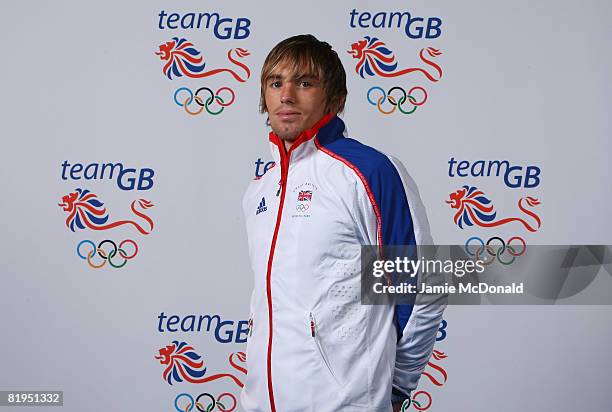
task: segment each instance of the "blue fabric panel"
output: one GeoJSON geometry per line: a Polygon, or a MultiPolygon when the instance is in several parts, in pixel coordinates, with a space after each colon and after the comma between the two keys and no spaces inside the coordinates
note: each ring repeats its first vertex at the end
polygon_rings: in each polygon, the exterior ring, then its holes
{"type": "MultiPolygon", "coordinates": [[[[320,144],[331,152],[344,159],[356,167],[365,178],[367,182],[380,211],[382,227],[382,241],[384,246],[393,245],[416,245],[415,236],[407,198],[399,173],[388,157],[374,149],[350,138],[345,138],[342,134],[345,128],[343,121],[336,116],[318,132],[317,138],[320,144]]],[[[412,305],[396,305],[395,312],[395,319],[399,340],[412,312],[412,305]]],[[[412,279],[416,284],[416,276],[412,279]]],[[[387,260],[392,257],[386,256],[387,260]]]]}

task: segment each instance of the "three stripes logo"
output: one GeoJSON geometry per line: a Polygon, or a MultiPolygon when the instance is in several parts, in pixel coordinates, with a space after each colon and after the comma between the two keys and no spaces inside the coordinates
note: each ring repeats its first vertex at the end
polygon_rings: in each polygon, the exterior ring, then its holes
{"type": "Polygon", "coordinates": [[[262,197],[258,207],[257,206],[256,215],[257,215],[267,210],[267,207],[265,203],[265,197],[262,197]]]}

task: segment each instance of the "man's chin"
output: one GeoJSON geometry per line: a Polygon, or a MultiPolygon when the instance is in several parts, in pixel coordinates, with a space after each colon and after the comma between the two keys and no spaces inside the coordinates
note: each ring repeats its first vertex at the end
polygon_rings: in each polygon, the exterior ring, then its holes
{"type": "Polygon", "coordinates": [[[285,124],[273,129],[274,133],[280,138],[284,141],[292,142],[292,141],[296,140],[301,132],[302,131],[292,125],[287,125],[285,124]]]}

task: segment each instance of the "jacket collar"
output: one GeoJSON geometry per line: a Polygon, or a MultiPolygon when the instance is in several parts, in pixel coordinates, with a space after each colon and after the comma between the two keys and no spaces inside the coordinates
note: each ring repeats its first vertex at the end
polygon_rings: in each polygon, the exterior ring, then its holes
{"type": "Polygon", "coordinates": [[[279,165],[287,167],[291,159],[296,160],[304,157],[317,150],[313,140],[316,138],[321,145],[326,145],[342,137],[345,129],[345,123],[334,113],[328,113],[311,128],[303,131],[293,143],[287,152],[283,140],[272,131],[269,134],[269,140],[271,143],[271,149],[274,160],[279,165]]]}

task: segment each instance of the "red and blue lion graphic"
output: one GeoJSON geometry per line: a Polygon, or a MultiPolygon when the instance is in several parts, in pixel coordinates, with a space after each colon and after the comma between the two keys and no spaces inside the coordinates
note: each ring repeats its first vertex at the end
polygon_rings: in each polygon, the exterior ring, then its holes
{"type": "MultiPolygon", "coordinates": [[[[163,365],[167,365],[163,373],[163,378],[168,384],[172,385],[177,382],[202,383],[208,382],[222,378],[229,378],[238,386],[242,388],[244,385],[240,378],[233,374],[229,373],[223,373],[207,376],[205,376],[207,370],[201,356],[197,354],[193,347],[184,342],[172,341],[172,343],[163,348],[159,349],[159,355],[154,357],[163,365]]],[[[230,365],[236,370],[246,375],[247,371],[245,367],[238,364],[239,361],[243,366],[246,362],[246,355],[244,352],[230,353],[229,360],[230,365]]]]}
{"type": "Polygon", "coordinates": [[[161,60],[167,61],[163,68],[163,74],[169,78],[186,76],[192,78],[202,78],[225,72],[231,75],[239,82],[245,82],[249,78],[251,73],[249,68],[244,64],[232,57],[232,51],[237,58],[243,58],[250,55],[248,51],[242,48],[230,49],[227,53],[227,57],[231,63],[239,67],[244,74],[240,74],[236,71],[229,68],[221,68],[205,71],[206,64],[199,50],[196,49],[193,44],[184,38],[173,37],[171,40],[159,46],[158,51],[154,53],[159,56],[161,60]]]}
{"type": "Polygon", "coordinates": [[[365,36],[363,40],[358,41],[352,44],[351,49],[347,51],[353,58],[358,60],[355,70],[363,79],[367,76],[395,77],[413,73],[421,73],[429,80],[433,82],[439,81],[443,73],[441,67],[429,58],[435,58],[443,54],[440,50],[430,47],[421,49],[419,56],[422,62],[426,64],[428,71],[422,68],[416,67],[397,70],[398,63],[393,52],[386,46],[384,42],[375,37],[365,36]]]}
{"type": "Polygon", "coordinates": [[[480,190],[477,187],[464,185],[462,188],[450,194],[449,199],[445,202],[458,211],[454,214],[454,222],[462,229],[464,229],[464,225],[469,226],[493,227],[498,226],[512,222],[520,222],[528,231],[533,232],[537,231],[541,225],[541,220],[537,214],[530,210],[526,209],[525,204],[530,207],[534,207],[540,204],[539,199],[529,196],[520,198],[518,202],[518,208],[532,220],[531,223],[524,219],[519,217],[513,217],[496,220],[497,213],[494,209],[491,200],[480,190]]]}
{"type": "Polygon", "coordinates": [[[134,200],[131,204],[131,211],[146,222],[148,227],[146,227],[133,220],[123,220],[107,223],[109,219],[109,215],[103,202],[98,199],[96,195],[88,190],[77,188],[76,190],[62,197],[62,203],[57,203],[69,215],[66,219],[66,225],[70,230],[74,232],[78,229],[104,230],[113,228],[124,225],[131,225],[144,235],[150,234],[154,227],[152,219],[140,211],[136,209],[136,203],[143,210],[153,207],[153,203],[145,199],[134,200]]]}

